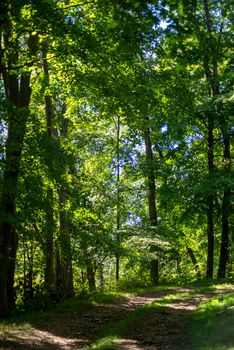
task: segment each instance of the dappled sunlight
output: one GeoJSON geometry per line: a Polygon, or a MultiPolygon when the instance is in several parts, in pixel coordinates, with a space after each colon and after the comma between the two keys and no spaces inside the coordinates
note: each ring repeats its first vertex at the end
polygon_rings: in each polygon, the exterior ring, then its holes
{"type": "MultiPolygon", "coordinates": [[[[233,286],[228,285],[221,289],[211,288],[204,289],[204,294],[201,293],[201,289],[191,289],[177,288],[173,290],[166,290],[157,292],[143,293],[136,295],[123,295],[118,298],[106,301],[102,300],[100,304],[92,304],[81,310],[65,311],[37,318],[28,323],[16,325],[12,324],[1,330],[0,337],[0,350],[41,350],[45,349],[58,350],[89,350],[93,349],[106,350],[114,349],[123,350],[153,350],[157,349],[178,350],[187,350],[191,348],[190,344],[188,316],[199,312],[204,314],[203,308],[207,309],[210,304],[213,308],[217,304],[216,299],[220,301],[220,307],[215,309],[215,316],[220,324],[228,317],[232,317],[233,312],[232,297],[233,286]]],[[[232,326],[225,328],[225,338],[230,332],[229,342],[232,347],[232,326]]],[[[222,334],[220,326],[215,335],[222,341],[222,334]]],[[[216,350],[222,350],[218,346],[216,350]]],[[[221,348],[228,350],[232,348],[221,348]]]]}
{"type": "MultiPolygon", "coordinates": [[[[52,333],[48,331],[44,331],[36,329],[37,328],[32,328],[27,334],[27,340],[33,344],[35,345],[39,345],[45,341],[49,344],[67,349],[74,348],[73,346],[76,345],[76,348],[78,344],[82,345],[82,347],[87,344],[87,340],[83,339],[79,339],[79,335],[77,333],[77,338],[69,338],[65,337],[57,336],[52,333]]],[[[22,340],[24,339],[23,337],[22,340]]]]}
{"type": "Polygon", "coordinates": [[[10,333],[6,333],[4,337],[0,341],[0,348],[5,350],[16,349],[61,349],[65,350],[76,349],[82,349],[89,344],[88,339],[79,339],[78,333],[76,338],[71,338],[67,337],[57,336],[52,333],[48,331],[44,331],[31,327],[25,332],[15,331],[10,333]]]}

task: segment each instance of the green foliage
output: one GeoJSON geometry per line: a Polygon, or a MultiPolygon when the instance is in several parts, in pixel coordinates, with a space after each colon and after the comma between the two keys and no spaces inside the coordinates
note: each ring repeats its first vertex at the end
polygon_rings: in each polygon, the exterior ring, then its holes
{"type": "MultiPolygon", "coordinates": [[[[98,286],[114,286],[115,255],[120,255],[120,276],[119,287],[148,286],[150,282],[149,260],[159,258],[160,281],[191,281],[197,277],[197,271],[188,253],[189,248],[193,250],[201,276],[205,276],[207,247],[207,197],[213,195],[214,239],[214,264],[217,272],[221,238],[223,192],[230,189],[230,203],[233,202],[233,171],[232,167],[233,149],[233,75],[230,69],[233,65],[232,4],[209,0],[210,24],[200,1],[91,1],[80,3],[73,1],[13,1],[9,10],[5,4],[0,5],[1,34],[0,129],[0,194],[3,193],[3,180],[10,140],[6,132],[12,124],[16,131],[16,142],[20,133],[14,115],[27,121],[21,150],[15,150],[15,143],[11,148],[16,154],[15,161],[20,163],[20,170],[11,194],[15,198],[16,214],[1,212],[1,221],[5,220],[16,230],[19,241],[16,260],[15,283],[19,304],[26,304],[26,295],[31,291],[36,300],[29,302],[40,308],[40,298],[46,298],[45,271],[49,236],[52,242],[51,249],[53,274],[51,289],[56,295],[56,254],[72,259],[75,291],[86,291],[88,287],[88,269],[92,270],[98,286]],[[150,227],[147,203],[147,179],[149,168],[144,149],[144,132],[149,129],[153,153],[152,166],[156,185],[157,229],[150,227]],[[17,85],[29,76],[32,91],[29,109],[21,108],[21,101],[11,101],[5,77],[6,72],[17,85]],[[212,120],[214,169],[210,172],[207,165],[207,143],[209,120],[212,120]],[[230,143],[230,159],[223,152],[225,141],[230,143]],[[214,96],[212,87],[219,86],[219,93],[214,96]],[[117,142],[117,124],[119,120],[120,134],[117,142]],[[116,227],[119,213],[120,228],[116,227]],[[117,167],[121,173],[117,181],[117,167]],[[8,42],[3,42],[9,34],[8,42]],[[119,234],[120,242],[115,241],[119,234]]],[[[228,244],[230,257],[234,249],[231,239],[228,244]]],[[[233,226],[233,217],[230,206],[229,227],[233,226]]],[[[1,208],[6,200],[3,196],[0,200],[1,208]]]]}

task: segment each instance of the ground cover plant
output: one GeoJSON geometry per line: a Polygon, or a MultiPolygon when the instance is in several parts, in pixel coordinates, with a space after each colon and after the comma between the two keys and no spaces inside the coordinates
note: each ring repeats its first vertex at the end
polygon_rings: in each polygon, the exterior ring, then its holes
{"type": "Polygon", "coordinates": [[[192,349],[206,350],[215,349],[220,350],[225,349],[229,350],[234,349],[234,336],[233,332],[234,324],[234,293],[229,293],[225,295],[214,297],[207,301],[203,302],[191,316],[192,338],[192,349]]]}

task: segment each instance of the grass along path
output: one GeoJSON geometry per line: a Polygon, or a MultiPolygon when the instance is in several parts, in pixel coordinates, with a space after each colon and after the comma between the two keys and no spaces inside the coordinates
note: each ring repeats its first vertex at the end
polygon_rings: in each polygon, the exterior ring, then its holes
{"type": "Polygon", "coordinates": [[[211,305],[218,305],[220,315],[229,304],[229,314],[234,304],[233,295],[233,286],[228,285],[205,288],[184,292],[170,294],[143,307],[130,313],[125,319],[121,320],[112,327],[106,330],[105,334],[94,343],[86,349],[89,350],[106,350],[117,349],[122,350],[126,349],[137,350],[161,350],[178,350],[188,350],[192,349],[201,350],[209,350],[213,349],[222,350],[234,350],[234,337],[233,333],[234,325],[233,320],[230,324],[230,318],[223,321],[228,324],[229,333],[222,332],[222,329],[218,327],[216,322],[213,322],[214,334],[211,327],[204,327],[207,323],[207,318],[212,318],[212,311],[217,312],[217,307],[212,309],[211,305]],[[202,314],[203,323],[198,322],[202,314]],[[217,294],[224,294],[218,297],[213,296],[217,294]],[[201,303],[203,304],[195,311],[197,307],[201,303]],[[210,312],[203,312],[207,308],[210,312]]]}
{"type": "Polygon", "coordinates": [[[191,350],[234,350],[234,292],[226,294],[217,296],[212,298],[205,302],[201,303],[194,313],[191,316],[191,329],[192,331],[190,335],[191,341],[191,350]]]}
{"type": "Polygon", "coordinates": [[[89,350],[93,349],[104,350],[118,349],[145,350],[161,349],[208,350],[212,349],[219,350],[233,350],[234,342],[231,334],[231,324],[233,328],[233,293],[229,293],[232,289],[231,285],[195,289],[177,289],[167,290],[163,288],[159,288],[139,294],[99,295],[89,302],[82,302],[75,300],[60,305],[53,311],[32,316],[4,323],[0,323],[0,349],[5,350],[53,349],[76,350],[82,349],[89,350]],[[212,336],[202,338],[200,333],[204,334],[203,329],[212,334],[212,327],[216,327],[216,337],[215,344],[218,345],[217,338],[220,339],[221,330],[217,324],[209,321],[210,326],[206,328],[207,320],[212,320],[215,313],[225,328],[226,317],[230,325],[229,338],[223,337],[221,343],[221,347],[205,347],[214,344],[212,336]],[[217,302],[207,300],[213,296],[217,302]],[[203,302],[196,312],[194,311],[201,302],[203,302]],[[198,334],[200,343],[195,339],[198,334]],[[207,306],[210,312],[205,312],[207,306]],[[215,304],[216,308],[210,307],[215,304]]]}

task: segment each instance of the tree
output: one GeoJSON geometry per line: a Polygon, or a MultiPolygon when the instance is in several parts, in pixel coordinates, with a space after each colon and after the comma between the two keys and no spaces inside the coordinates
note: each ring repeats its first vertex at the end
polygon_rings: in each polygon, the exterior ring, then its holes
{"type": "MultiPolygon", "coordinates": [[[[55,278],[54,275],[54,219],[53,200],[54,194],[53,188],[48,188],[47,193],[47,197],[50,204],[47,209],[46,232],[46,241],[45,252],[46,256],[45,277],[45,285],[48,290],[51,291],[54,285],[55,278]]],[[[56,135],[55,136],[56,131],[54,126],[55,122],[54,112],[51,95],[45,94],[44,100],[45,100],[46,125],[48,137],[52,142],[56,135]]],[[[45,88],[49,88],[49,68],[47,58],[47,54],[44,50],[42,53],[42,61],[45,83],[45,88]]],[[[56,142],[56,140],[53,141],[56,142]]]]}
{"type": "MultiPolygon", "coordinates": [[[[168,6],[171,11],[168,17],[168,27],[166,30],[170,33],[168,37],[170,41],[170,36],[174,38],[173,32],[178,34],[177,44],[171,44],[171,54],[177,54],[176,60],[183,67],[191,70],[196,77],[200,80],[200,98],[204,96],[206,101],[203,105],[203,110],[197,113],[197,117],[202,119],[206,126],[207,134],[207,160],[210,183],[217,177],[217,170],[220,166],[220,161],[215,162],[215,158],[220,160],[217,151],[223,141],[226,157],[230,159],[229,146],[230,141],[226,131],[226,137],[222,136],[224,131],[223,128],[227,130],[228,121],[229,117],[225,116],[224,108],[214,102],[223,98],[226,92],[220,87],[221,78],[225,80],[225,67],[230,58],[226,53],[226,49],[228,44],[228,35],[230,28],[229,12],[232,6],[218,1],[207,1],[205,0],[199,3],[180,1],[176,4],[170,1],[164,1],[162,6],[168,6]],[[219,129],[220,138],[218,143],[214,136],[217,131],[219,129]],[[206,84],[202,81],[201,76],[197,75],[199,71],[206,79],[206,84]]],[[[214,191],[210,185],[207,194],[207,231],[208,235],[207,250],[207,268],[206,275],[208,279],[213,277],[214,244],[215,210],[215,202],[217,197],[220,193],[220,186],[214,191]]],[[[224,267],[227,256],[228,219],[227,208],[230,210],[230,188],[226,187],[227,193],[223,197],[222,204],[226,209],[226,215],[222,215],[222,254],[220,254],[220,258],[223,262],[219,264],[220,268],[219,276],[224,275],[224,267]]],[[[167,16],[165,10],[163,14],[167,16]]]]}
{"type": "Polygon", "coordinates": [[[119,258],[120,260],[119,251],[119,247],[121,239],[120,235],[121,223],[121,212],[120,191],[120,169],[121,171],[120,164],[120,126],[120,118],[118,114],[117,121],[117,125],[116,146],[116,163],[117,168],[116,183],[117,188],[116,209],[116,241],[117,245],[116,260],[116,280],[118,283],[119,279],[119,265],[120,263],[119,258]]]}
{"type": "MultiPolygon", "coordinates": [[[[150,226],[155,227],[157,227],[158,222],[156,206],[156,192],[155,179],[154,160],[152,146],[151,138],[150,135],[149,120],[150,119],[146,120],[146,127],[144,131],[144,135],[145,149],[147,166],[148,192],[148,200],[149,214],[149,218],[150,226]]],[[[158,259],[152,259],[151,262],[151,280],[153,284],[158,284],[158,259]]],[[[152,252],[155,250],[155,246],[153,245],[149,248],[152,252]]]]}
{"type": "MultiPolygon", "coordinates": [[[[6,145],[5,160],[5,164],[2,183],[1,204],[0,241],[0,297],[2,301],[0,309],[0,317],[6,317],[9,313],[9,309],[14,306],[14,270],[18,239],[15,227],[15,216],[18,179],[20,170],[20,163],[27,121],[29,113],[29,106],[31,94],[30,79],[31,73],[30,64],[26,66],[24,70],[18,68],[20,56],[20,43],[16,25],[13,20],[21,20],[18,16],[22,9],[21,4],[16,8],[12,7],[8,1],[3,8],[2,20],[3,24],[1,31],[1,73],[3,78],[6,98],[8,105],[8,135],[6,145]]],[[[26,49],[33,58],[37,51],[37,36],[30,32],[24,44],[26,49]]]]}

